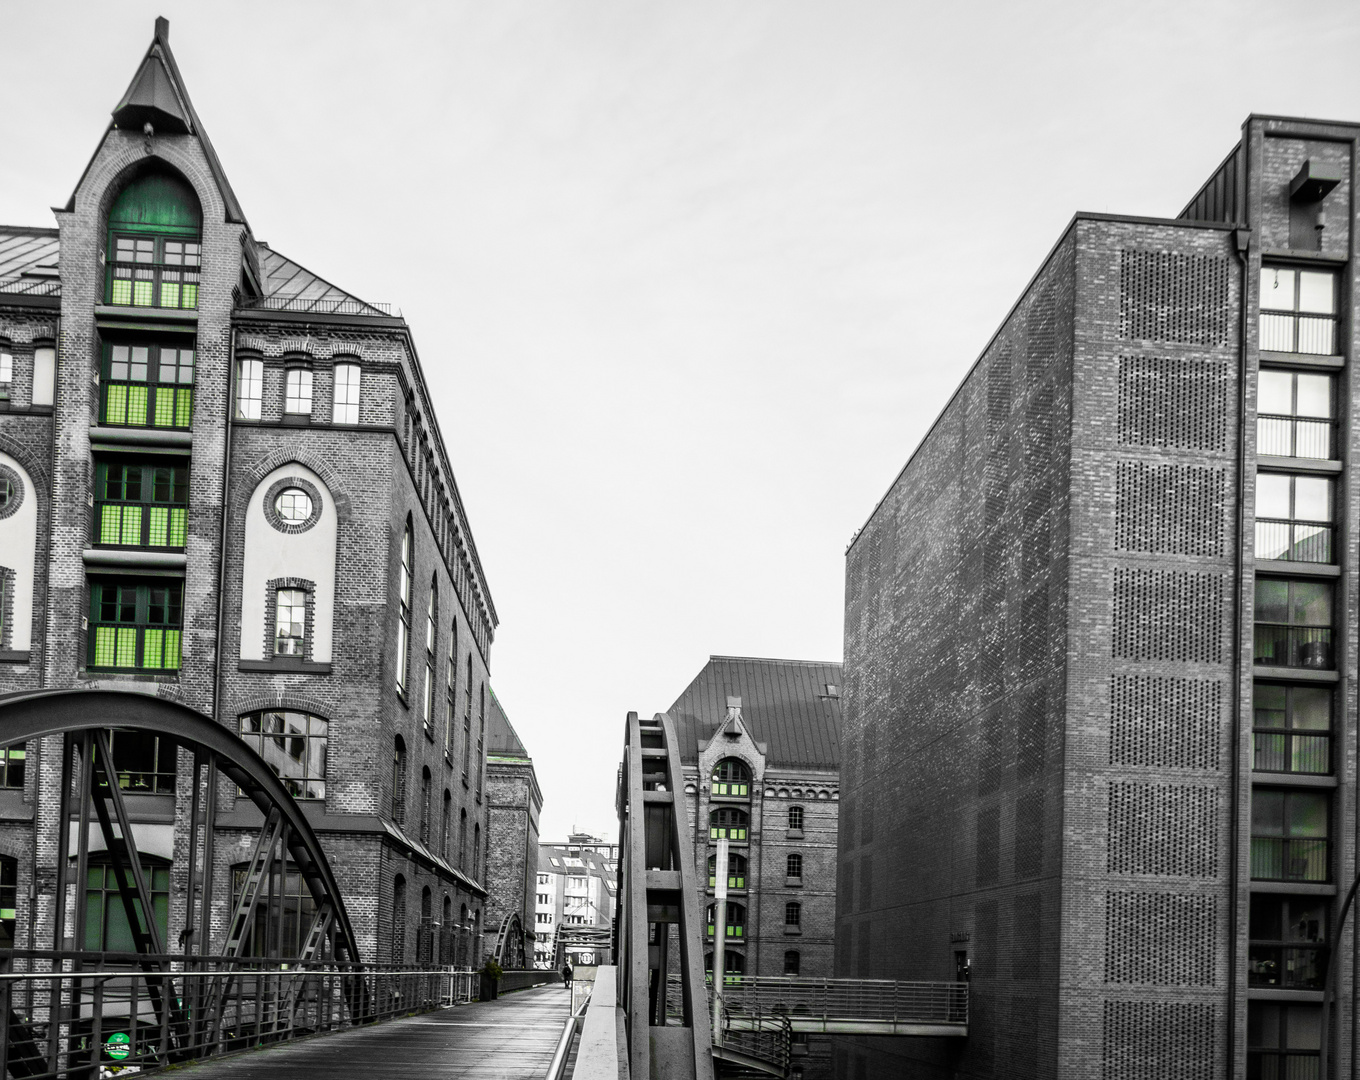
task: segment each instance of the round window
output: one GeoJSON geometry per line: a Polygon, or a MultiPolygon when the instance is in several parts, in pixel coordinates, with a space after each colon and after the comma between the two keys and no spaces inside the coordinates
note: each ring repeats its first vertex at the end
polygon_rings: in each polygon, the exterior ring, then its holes
{"type": "Polygon", "coordinates": [[[309,495],[299,488],[289,487],[280,492],[275,499],[275,509],[284,523],[298,525],[307,521],[312,516],[313,504],[309,495]]]}
{"type": "Polygon", "coordinates": [[[24,489],[18,474],[4,465],[0,465],[0,520],[17,512],[24,498],[24,489]]]}
{"type": "Polygon", "coordinates": [[[7,509],[12,499],[14,498],[16,489],[14,484],[10,477],[6,475],[0,475],[0,511],[7,509]]]}

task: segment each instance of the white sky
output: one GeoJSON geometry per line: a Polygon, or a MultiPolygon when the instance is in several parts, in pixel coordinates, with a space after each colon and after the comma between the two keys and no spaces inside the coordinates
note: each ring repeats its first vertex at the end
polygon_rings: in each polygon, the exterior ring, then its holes
{"type": "Polygon", "coordinates": [[[957,3],[731,0],[384,3],[0,3],[0,50],[8,107],[0,111],[0,223],[46,225],[68,197],[163,14],[188,88],[258,238],[357,295],[398,305],[412,326],[502,623],[492,654],[493,684],[535,759],[544,794],[543,837],[560,838],[573,826],[612,836],[614,782],[625,713],[666,710],[712,653],[828,660],[841,657],[843,551],[1076,209],[1173,217],[1229,151],[1250,111],[1360,121],[1360,6],[1352,0],[1135,3],[957,3]]]}

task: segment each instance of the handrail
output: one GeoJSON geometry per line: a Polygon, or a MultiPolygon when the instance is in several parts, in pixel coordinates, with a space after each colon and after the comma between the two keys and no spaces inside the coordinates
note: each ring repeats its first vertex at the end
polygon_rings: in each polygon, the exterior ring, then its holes
{"type": "Polygon", "coordinates": [[[571,1046],[578,1028],[582,1022],[593,993],[593,985],[575,1011],[570,1012],[545,1076],[545,1080],[561,1080],[564,1074],[571,1046]]]}

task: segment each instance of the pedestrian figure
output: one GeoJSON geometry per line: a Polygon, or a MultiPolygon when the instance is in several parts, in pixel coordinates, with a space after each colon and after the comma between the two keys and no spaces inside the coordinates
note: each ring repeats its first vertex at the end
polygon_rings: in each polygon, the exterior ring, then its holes
{"type": "Polygon", "coordinates": [[[563,981],[566,988],[569,990],[571,989],[572,974],[572,969],[569,962],[565,962],[562,971],[563,981]]]}

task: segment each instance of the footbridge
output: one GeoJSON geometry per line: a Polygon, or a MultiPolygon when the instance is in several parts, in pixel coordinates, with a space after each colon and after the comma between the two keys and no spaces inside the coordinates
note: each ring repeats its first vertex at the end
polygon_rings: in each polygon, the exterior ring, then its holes
{"type": "MultiPolygon", "coordinates": [[[[584,1022],[577,1068],[587,1064],[591,1077],[607,1075],[639,1080],[699,1080],[755,1073],[784,1077],[790,1072],[792,1036],[797,1033],[915,1037],[965,1037],[968,1032],[968,988],[966,983],[924,982],[727,975],[716,983],[703,971],[707,929],[701,922],[701,895],[690,844],[691,826],[683,798],[683,779],[674,726],[664,713],[647,722],[629,713],[616,799],[620,822],[619,909],[615,924],[615,968],[601,968],[584,1022]]],[[[713,970],[722,971],[723,913],[726,876],[719,868],[713,970]]],[[[725,864],[725,850],[718,851],[718,862],[725,864]]]]}

